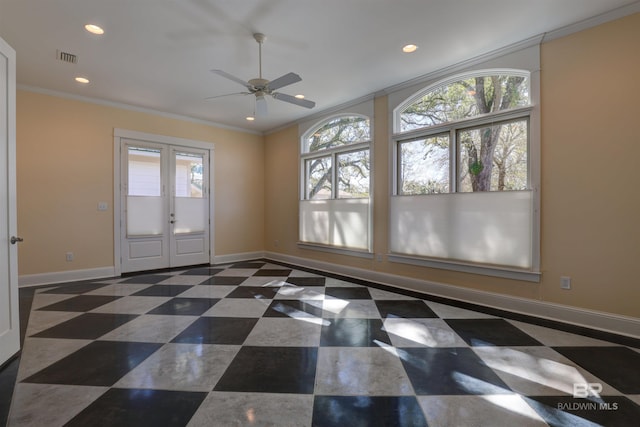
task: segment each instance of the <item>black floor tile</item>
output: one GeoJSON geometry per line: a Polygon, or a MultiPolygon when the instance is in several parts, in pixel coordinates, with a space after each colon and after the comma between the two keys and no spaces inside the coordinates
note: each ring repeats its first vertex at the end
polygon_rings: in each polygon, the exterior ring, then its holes
{"type": "Polygon", "coordinates": [[[118,426],[154,427],[159,426],[185,426],[208,394],[204,392],[170,391],[162,390],[136,389],[110,389],[104,394],[72,419],[66,426],[72,427],[99,426],[111,427],[118,426]]]}
{"type": "Polygon", "coordinates": [[[320,341],[320,346],[357,347],[377,347],[383,344],[390,345],[390,340],[388,335],[383,329],[383,324],[381,320],[377,319],[332,319],[329,324],[322,326],[320,341]]]}
{"type": "Polygon", "coordinates": [[[6,425],[8,418],[12,396],[21,358],[19,356],[2,366],[0,370],[0,425],[6,425]]]}
{"type": "Polygon", "coordinates": [[[235,317],[231,318],[221,317],[202,317],[194,322],[170,342],[177,343],[216,344],[241,345],[243,343],[259,319],[257,318],[239,318],[235,317]]]}
{"type": "Polygon", "coordinates": [[[210,285],[231,286],[235,286],[239,285],[245,281],[248,277],[224,276],[214,276],[198,284],[201,285],[210,285]]]}
{"type": "Polygon", "coordinates": [[[322,305],[322,301],[288,300],[273,300],[264,314],[263,317],[280,317],[303,318],[307,318],[311,317],[322,318],[323,314],[322,305]]]}
{"type": "Polygon", "coordinates": [[[140,363],[162,346],[162,344],[148,343],[101,341],[94,341],[86,346],[26,378],[23,382],[32,383],[61,384],[103,386],[111,386],[140,363]]]}
{"type": "Polygon", "coordinates": [[[471,346],[541,346],[543,344],[533,338],[504,319],[445,319],[446,323],[464,340],[471,346]]]}
{"type": "Polygon", "coordinates": [[[109,285],[104,283],[73,283],[67,285],[59,286],[50,290],[42,291],[42,293],[49,294],[81,294],[95,290],[103,287],[109,285]]]}
{"type": "Polygon", "coordinates": [[[33,337],[44,338],[83,339],[96,339],[139,316],[135,315],[125,314],[97,313],[85,313],[40,332],[33,335],[33,337]]]}
{"type": "Polygon", "coordinates": [[[178,295],[186,291],[192,287],[187,285],[153,285],[131,295],[136,296],[162,296],[173,297],[178,295]]]}
{"type": "Polygon", "coordinates": [[[171,275],[151,274],[145,275],[138,275],[134,276],[122,281],[121,283],[127,284],[131,283],[136,284],[156,284],[160,282],[168,279],[172,277],[171,275]]]}
{"type": "Polygon", "coordinates": [[[204,268],[197,268],[188,270],[181,273],[181,275],[194,275],[211,276],[219,273],[225,270],[224,268],[206,267],[202,267],[204,268]]]}
{"type": "Polygon", "coordinates": [[[286,277],[290,274],[292,270],[288,269],[260,269],[253,275],[256,276],[267,276],[282,277],[286,277]]]}
{"type": "Polygon", "coordinates": [[[571,360],[592,373],[603,381],[625,394],[640,394],[640,353],[626,347],[616,346],[606,347],[554,347],[554,350],[571,360]]]}
{"type": "Polygon", "coordinates": [[[592,399],[574,398],[570,396],[538,396],[528,397],[524,396],[525,401],[552,427],[581,426],[589,427],[593,426],[624,427],[637,426],[640,418],[640,406],[623,396],[604,396],[592,399]]]}
{"type": "Polygon", "coordinates": [[[391,426],[398,427],[415,427],[428,426],[425,418],[416,398],[412,396],[316,396],[314,400],[312,426],[317,427],[342,427],[346,426],[355,427],[387,427],[391,426]]]}
{"type": "Polygon", "coordinates": [[[399,348],[398,353],[417,395],[475,395],[512,393],[509,389],[493,370],[486,366],[478,356],[469,348],[399,348]]]}
{"type": "Polygon", "coordinates": [[[228,294],[227,293],[226,298],[240,298],[263,299],[273,299],[277,292],[278,292],[278,288],[258,286],[239,286],[228,294]]]}
{"type": "Polygon", "coordinates": [[[150,311],[146,314],[175,315],[184,315],[199,316],[208,310],[217,303],[220,299],[198,298],[183,298],[177,297],[170,300],[150,311]]]}
{"type": "Polygon", "coordinates": [[[295,285],[303,287],[314,286],[324,286],[326,281],[326,277],[288,277],[285,282],[295,285]]]}
{"type": "Polygon", "coordinates": [[[263,267],[266,263],[262,262],[240,262],[232,265],[228,268],[243,269],[259,269],[263,267]]]}
{"type": "Polygon", "coordinates": [[[78,312],[84,312],[89,311],[111,302],[122,297],[120,296],[92,295],[80,295],[37,309],[40,311],[55,311],[78,312]]]}
{"type": "Polygon", "coordinates": [[[215,391],[257,392],[274,393],[290,393],[309,394],[313,393],[317,360],[317,347],[256,347],[246,346],[241,348],[238,353],[214,388],[215,391]]]}
{"type": "Polygon", "coordinates": [[[368,289],[363,287],[325,287],[325,295],[333,297],[347,300],[352,299],[372,299],[368,289]]]}
{"type": "Polygon", "coordinates": [[[375,303],[380,313],[383,318],[437,318],[438,316],[428,307],[424,301],[420,300],[376,300],[375,303]]]}

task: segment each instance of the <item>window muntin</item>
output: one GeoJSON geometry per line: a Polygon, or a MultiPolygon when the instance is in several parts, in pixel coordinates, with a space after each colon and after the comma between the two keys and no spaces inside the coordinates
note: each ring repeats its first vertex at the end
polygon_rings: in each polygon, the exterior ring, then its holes
{"type": "Polygon", "coordinates": [[[399,132],[405,132],[484,115],[530,105],[529,86],[529,77],[525,74],[515,73],[513,74],[494,74],[490,75],[476,74],[470,77],[464,77],[428,88],[399,112],[399,132]]]}
{"type": "Polygon", "coordinates": [[[408,195],[446,193],[450,191],[449,179],[450,159],[449,134],[431,136],[407,141],[403,141],[398,144],[399,174],[398,180],[399,194],[408,195]]]}

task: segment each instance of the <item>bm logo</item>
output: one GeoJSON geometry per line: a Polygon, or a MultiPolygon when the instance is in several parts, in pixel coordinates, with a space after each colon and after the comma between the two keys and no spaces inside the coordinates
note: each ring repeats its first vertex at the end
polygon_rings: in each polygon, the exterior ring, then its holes
{"type": "Polygon", "coordinates": [[[603,388],[601,383],[573,383],[573,398],[587,398],[590,396],[598,397],[599,398],[603,388]]]}

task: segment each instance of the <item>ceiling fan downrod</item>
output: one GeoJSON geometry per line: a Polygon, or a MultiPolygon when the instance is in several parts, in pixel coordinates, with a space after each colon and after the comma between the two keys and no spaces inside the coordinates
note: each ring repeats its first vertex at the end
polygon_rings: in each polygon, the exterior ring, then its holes
{"type": "Polygon", "coordinates": [[[262,45],[265,40],[266,40],[266,36],[262,33],[254,33],[253,36],[254,38],[257,42],[259,46],[259,78],[262,79],[262,45]]]}

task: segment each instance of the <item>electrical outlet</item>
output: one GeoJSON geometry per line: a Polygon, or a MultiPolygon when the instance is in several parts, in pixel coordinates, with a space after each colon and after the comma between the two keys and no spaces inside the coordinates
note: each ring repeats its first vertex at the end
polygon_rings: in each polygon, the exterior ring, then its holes
{"type": "Polygon", "coordinates": [[[567,290],[571,289],[571,278],[567,276],[561,276],[560,279],[560,285],[561,289],[563,289],[567,290]]]}
{"type": "Polygon", "coordinates": [[[66,255],[66,261],[69,262],[73,261],[74,259],[74,254],[71,252],[67,252],[66,255]]]}

